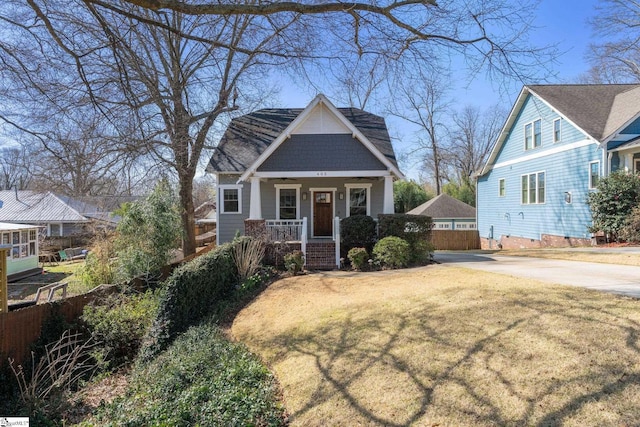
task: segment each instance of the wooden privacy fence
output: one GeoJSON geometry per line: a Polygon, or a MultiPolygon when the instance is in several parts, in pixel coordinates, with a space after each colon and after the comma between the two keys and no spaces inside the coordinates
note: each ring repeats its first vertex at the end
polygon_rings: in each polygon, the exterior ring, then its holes
{"type": "Polygon", "coordinates": [[[82,314],[84,306],[101,296],[106,295],[116,290],[116,285],[104,285],[88,293],[49,303],[36,305],[5,313],[0,313],[0,355],[4,360],[0,360],[0,365],[6,362],[7,356],[15,359],[16,363],[23,363],[30,353],[30,347],[40,336],[43,322],[49,317],[54,309],[59,309],[60,313],[69,323],[82,314]]]}
{"type": "Polygon", "coordinates": [[[480,241],[479,232],[476,230],[432,230],[431,235],[431,242],[434,246],[436,250],[467,250],[480,249],[480,241]]]}

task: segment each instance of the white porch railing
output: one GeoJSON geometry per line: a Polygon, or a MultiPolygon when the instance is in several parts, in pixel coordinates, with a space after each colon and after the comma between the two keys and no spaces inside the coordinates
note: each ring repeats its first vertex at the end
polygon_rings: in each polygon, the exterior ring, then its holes
{"type": "Polygon", "coordinates": [[[306,255],[307,237],[308,233],[307,228],[307,218],[305,217],[300,220],[266,220],[266,232],[268,240],[276,242],[300,242],[302,252],[305,256],[305,265],[306,263],[306,255]]]}
{"type": "Polygon", "coordinates": [[[283,242],[287,241],[294,242],[300,242],[305,234],[302,229],[306,227],[306,218],[298,220],[266,220],[267,239],[271,241],[278,241],[283,242]]]}
{"type": "Polygon", "coordinates": [[[335,260],[336,266],[339,270],[341,268],[340,255],[341,250],[340,249],[340,243],[341,239],[340,232],[340,219],[337,215],[334,219],[334,234],[333,238],[335,243],[335,260]]]}

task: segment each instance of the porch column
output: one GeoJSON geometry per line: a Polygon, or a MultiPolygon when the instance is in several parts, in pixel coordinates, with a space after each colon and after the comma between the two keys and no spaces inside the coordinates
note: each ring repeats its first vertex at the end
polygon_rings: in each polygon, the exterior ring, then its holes
{"type": "Polygon", "coordinates": [[[383,210],[383,214],[393,214],[394,212],[393,184],[393,177],[390,175],[384,177],[384,195],[383,210]]]}
{"type": "Polygon", "coordinates": [[[262,219],[261,206],[260,178],[254,176],[250,178],[251,183],[250,208],[249,219],[262,219]]]}

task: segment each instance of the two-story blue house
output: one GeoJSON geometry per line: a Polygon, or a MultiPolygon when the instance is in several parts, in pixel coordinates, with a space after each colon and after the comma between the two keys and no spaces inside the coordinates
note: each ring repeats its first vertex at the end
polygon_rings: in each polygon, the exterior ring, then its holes
{"type": "Polygon", "coordinates": [[[487,162],[477,176],[477,224],[483,248],[522,248],[588,245],[592,244],[592,235],[588,229],[592,221],[587,199],[589,192],[594,191],[599,178],[619,169],[640,173],[640,84],[624,85],[533,85],[523,87],[495,145],[487,162]]]}

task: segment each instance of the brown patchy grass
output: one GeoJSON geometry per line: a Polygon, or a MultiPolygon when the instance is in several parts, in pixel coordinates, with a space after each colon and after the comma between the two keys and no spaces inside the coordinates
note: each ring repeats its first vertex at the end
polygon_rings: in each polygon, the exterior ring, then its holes
{"type": "Polygon", "coordinates": [[[532,249],[528,250],[501,250],[495,254],[510,256],[519,256],[578,261],[625,265],[640,266],[640,254],[636,253],[608,253],[588,252],[546,249],[532,249]]]}
{"type": "Polygon", "coordinates": [[[325,273],[294,277],[275,282],[254,302],[238,314],[232,326],[231,334],[264,358],[279,379],[293,426],[353,425],[426,426],[564,425],[569,426],[602,425],[631,426],[640,424],[640,301],[633,299],[454,267],[432,266],[410,270],[369,273],[325,273]]]}

